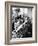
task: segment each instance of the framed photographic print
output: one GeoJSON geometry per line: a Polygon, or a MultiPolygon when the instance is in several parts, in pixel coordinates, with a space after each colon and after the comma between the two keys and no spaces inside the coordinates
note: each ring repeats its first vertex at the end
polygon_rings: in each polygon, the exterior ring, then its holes
{"type": "Polygon", "coordinates": [[[11,2],[7,1],[9,2],[5,2],[5,43],[8,44],[14,44],[27,43],[32,43],[37,42],[37,4],[33,3],[29,3],[17,2],[11,2]]]}

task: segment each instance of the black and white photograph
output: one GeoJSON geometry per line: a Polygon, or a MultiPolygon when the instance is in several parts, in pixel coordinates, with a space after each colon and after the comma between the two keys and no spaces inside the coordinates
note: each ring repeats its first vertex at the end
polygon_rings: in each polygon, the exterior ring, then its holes
{"type": "Polygon", "coordinates": [[[11,9],[12,13],[11,12],[12,16],[12,38],[27,38],[32,37],[32,8],[28,8],[24,7],[25,8],[21,7],[12,7],[12,11],[11,9]]]}
{"type": "Polygon", "coordinates": [[[17,2],[9,2],[9,1],[5,3],[6,7],[5,5],[5,43],[10,45],[15,44],[20,44],[23,43],[21,44],[26,43],[33,43],[37,42],[37,4],[35,3],[31,3],[17,2]]]}

